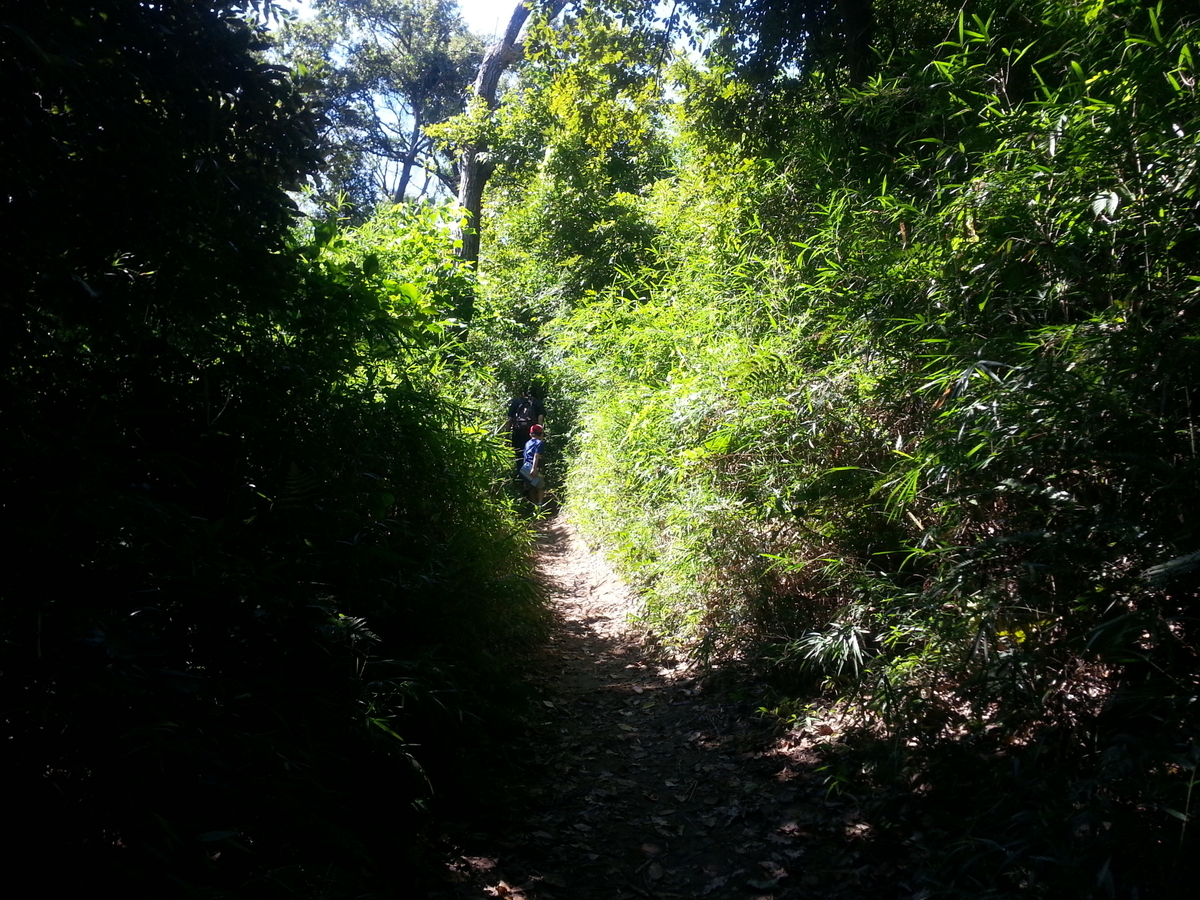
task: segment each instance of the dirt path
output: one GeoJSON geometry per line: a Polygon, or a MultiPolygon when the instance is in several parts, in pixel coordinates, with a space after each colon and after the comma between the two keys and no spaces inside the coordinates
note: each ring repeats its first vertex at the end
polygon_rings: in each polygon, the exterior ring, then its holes
{"type": "MultiPolygon", "coordinates": [[[[634,601],[626,588],[560,515],[543,528],[538,566],[554,594],[557,623],[545,665],[532,677],[541,703],[519,741],[521,754],[530,764],[516,792],[526,801],[519,813],[467,851],[454,868],[454,898],[510,897],[514,900],[630,900],[634,898],[824,898],[880,896],[880,881],[899,874],[861,865],[860,852],[869,832],[849,798],[829,799],[802,737],[775,734],[755,713],[755,704],[708,691],[687,668],[647,647],[627,624],[634,601]]],[[[895,882],[885,894],[904,897],[908,892],[895,882]]]]}

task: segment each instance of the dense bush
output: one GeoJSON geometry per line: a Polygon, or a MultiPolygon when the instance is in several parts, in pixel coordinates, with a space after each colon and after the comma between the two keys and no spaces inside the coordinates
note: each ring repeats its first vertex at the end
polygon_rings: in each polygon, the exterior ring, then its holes
{"type": "Polygon", "coordinates": [[[319,222],[308,239],[292,236],[298,213],[288,195],[315,166],[312,117],[281,71],[261,62],[262,30],[243,16],[254,3],[22,2],[0,13],[0,168],[3,180],[1,475],[6,531],[2,637],[6,705],[3,756],[11,820],[21,825],[5,846],[50,894],[101,882],[126,895],[361,895],[404,876],[421,853],[431,779],[440,798],[453,797],[460,752],[486,733],[488,711],[506,703],[505,660],[542,628],[540,596],[526,568],[527,539],[493,484],[503,462],[468,411],[441,397],[438,348],[464,288],[444,230],[432,219],[396,214],[385,239],[319,222]]]}
{"type": "Polygon", "coordinates": [[[1188,799],[1200,747],[1193,712],[1197,668],[1195,430],[1198,144],[1194,21],[1141,4],[1044,2],[971,5],[897,47],[875,77],[848,91],[820,72],[749,83],[716,62],[682,68],[671,177],[624,190],[649,242],[626,267],[610,269],[543,330],[581,409],[569,482],[576,515],[644,587],[647,620],[702,657],[745,656],[829,692],[885,737],[864,771],[909,778],[944,797],[991,797],[978,808],[945,802],[946,826],[930,827],[930,888],[975,896],[1033,889],[1129,893],[1165,883],[1191,812],[1188,799]]]}

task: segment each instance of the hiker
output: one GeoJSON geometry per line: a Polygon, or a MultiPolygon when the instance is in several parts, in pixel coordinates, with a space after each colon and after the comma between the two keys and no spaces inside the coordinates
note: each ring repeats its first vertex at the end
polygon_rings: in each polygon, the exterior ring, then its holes
{"type": "Polygon", "coordinates": [[[536,505],[541,506],[545,493],[545,479],[542,468],[542,460],[544,444],[543,435],[543,426],[535,423],[529,428],[530,436],[524,447],[523,454],[523,460],[520,470],[520,474],[526,488],[526,496],[536,505]]]}
{"type": "Polygon", "coordinates": [[[515,457],[519,460],[523,457],[525,446],[530,437],[531,425],[544,425],[545,411],[541,400],[534,396],[531,385],[522,390],[522,395],[510,401],[507,411],[507,427],[511,434],[511,442],[515,457]]]}

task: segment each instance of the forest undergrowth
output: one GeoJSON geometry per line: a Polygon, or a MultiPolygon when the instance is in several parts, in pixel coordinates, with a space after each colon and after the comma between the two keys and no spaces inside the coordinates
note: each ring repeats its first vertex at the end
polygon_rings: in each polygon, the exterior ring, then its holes
{"type": "Polygon", "coordinates": [[[433,858],[430,821],[477,791],[468,757],[522,704],[512,661],[544,636],[548,616],[528,559],[532,538],[502,486],[510,459],[464,392],[445,385],[456,309],[475,279],[455,264],[444,212],[404,206],[354,227],[342,209],[303,218],[293,192],[320,167],[319,113],[282,70],[263,61],[269,38],[254,3],[76,3],[21,0],[0,12],[0,177],[4,180],[0,258],[0,499],[6,523],[0,640],[4,693],[2,755],[9,820],[20,824],[4,843],[5,860],[32,875],[13,896],[62,895],[96,884],[125,897],[329,897],[383,895],[433,858]]]}
{"type": "MultiPolygon", "coordinates": [[[[437,853],[438,826],[501,787],[478,760],[512,751],[509,728],[532,698],[519,673],[548,637],[547,593],[531,564],[536,531],[516,491],[502,410],[529,383],[547,401],[547,475],[584,535],[638,592],[637,624],[691,671],[729,672],[724,696],[748,731],[805,736],[805,785],[763,796],[761,820],[744,821],[738,760],[663,734],[662,757],[717,767],[664,782],[711,835],[773,822],[795,798],[870,817],[856,839],[894,848],[869,876],[920,897],[1141,897],[1180,893],[1195,880],[1200,681],[1197,408],[1200,342],[1200,24],[1187,3],[1134,0],[848,0],[793,16],[784,0],[683,0],[668,14],[648,0],[544,4],[507,49],[498,94],[470,101],[468,66],[489,59],[443,3],[329,2],[319,29],[291,31],[303,69],[282,63],[269,2],[15,0],[0,13],[0,337],[0,503],[9,524],[0,641],[5,692],[3,759],[22,832],[5,849],[58,893],[101,882],[129,896],[386,897],[437,853]],[[423,88],[442,120],[404,143],[377,115],[382,90],[423,88]],[[417,13],[439,35],[436,91],[385,38],[417,13]],[[459,166],[487,182],[478,222],[425,194],[455,185],[459,166]],[[429,175],[420,195],[372,195],[391,173],[409,186],[419,156],[429,175]]],[[[670,868],[666,846],[615,863],[633,894],[766,882],[800,895],[783,851],[823,838],[799,823],[746,871],[670,868]]],[[[581,816],[648,760],[614,732],[627,772],[595,782],[609,747],[565,746],[551,761],[581,816]]],[[[601,706],[641,722],[650,685],[631,679],[601,706]]],[[[709,701],[662,683],[681,724],[709,701]]],[[[676,820],[638,799],[642,826],[680,836],[676,820]]]]}
{"type": "MultiPolygon", "coordinates": [[[[795,726],[832,710],[854,723],[823,771],[834,794],[905,785],[889,815],[920,829],[933,896],[1138,896],[1180,888],[1192,875],[1197,728],[1195,400],[1200,122],[1196,116],[1196,21],[1173,5],[1040,0],[928,10],[870,76],[850,85],[825,68],[757,83],[736,50],[676,65],[677,103],[656,109],[636,104],[639,70],[592,68],[578,57],[537,57],[549,151],[541,165],[497,195],[484,283],[522,285],[524,327],[565,411],[568,498],[586,536],[602,544],[644,598],[642,622],[700,663],[738,661],[773,685],[758,698],[763,712],[795,726]],[[587,116],[556,106],[583,82],[589,85],[587,116]]],[[[570,48],[591,41],[624,49],[619,27],[601,17],[570,48]]]]}

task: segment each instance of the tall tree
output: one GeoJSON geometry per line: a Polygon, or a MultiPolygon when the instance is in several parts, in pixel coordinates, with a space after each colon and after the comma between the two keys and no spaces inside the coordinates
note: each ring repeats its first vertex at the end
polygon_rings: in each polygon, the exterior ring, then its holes
{"type": "Polygon", "coordinates": [[[462,111],[470,79],[482,56],[482,42],[467,31],[455,0],[318,0],[314,19],[292,23],[284,28],[281,40],[284,57],[307,74],[309,90],[324,108],[328,123],[323,134],[328,159],[327,192],[347,194],[358,206],[368,208],[379,200],[402,201],[414,191],[418,196],[430,191],[453,193],[456,187],[455,161],[439,152],[423,128],[462,111]]]}
{"type": "MultiPolygon", "coordinates": [[[[475,138],[464,143],[460,150],[458,196],[459,205],[467,220],[462,239],[460,258],[471,266],[478,262],[480,243],[480,218],[484,189],[494,167],[486,140],[477,134],[475,138]]],[[[475,115],[485,114],[497,106],[497,91],[502,74],[523,51],[521,36],[536,0],[516,4],[504,33],[485,53],[479,66],[473,86],[470,101],[475,107],[475,115]]],[[[543,6],[547,19],[553,19],[566,4],[566,0],[546,0],[543,6]]]]}
{"type": "Polygon", "coordinates": [[[799,5],[789,0],[681,0],[664,9],[650,0],[603,0],[594,4],[576,0],[531,0],[516,6],[504,34],[484,55],[473,86],[466,139],[459,138],[459,204],[469,223],[460,248],[462,260],[475,265],[479,257],[480,219],[484,189],[495,165],[488,143],[486,121],[498,104],[497,91],[501,75],[523,52],[522,38],[532,9],[552,20],[568,5],[582,15],[595,8],[658,38],[641,42],[656,55],[654,69],[668,58],[671,45],[684,29],[709,30],[708,57],[761,84],[773,84],[785,71],[804,73],[818,67],[833,74],[844,68],[852,84],[864,81],[872,69],[876,0],[807,0],[799,5]],[[693,16],[681,30],[685,11],[693,16]]]}

